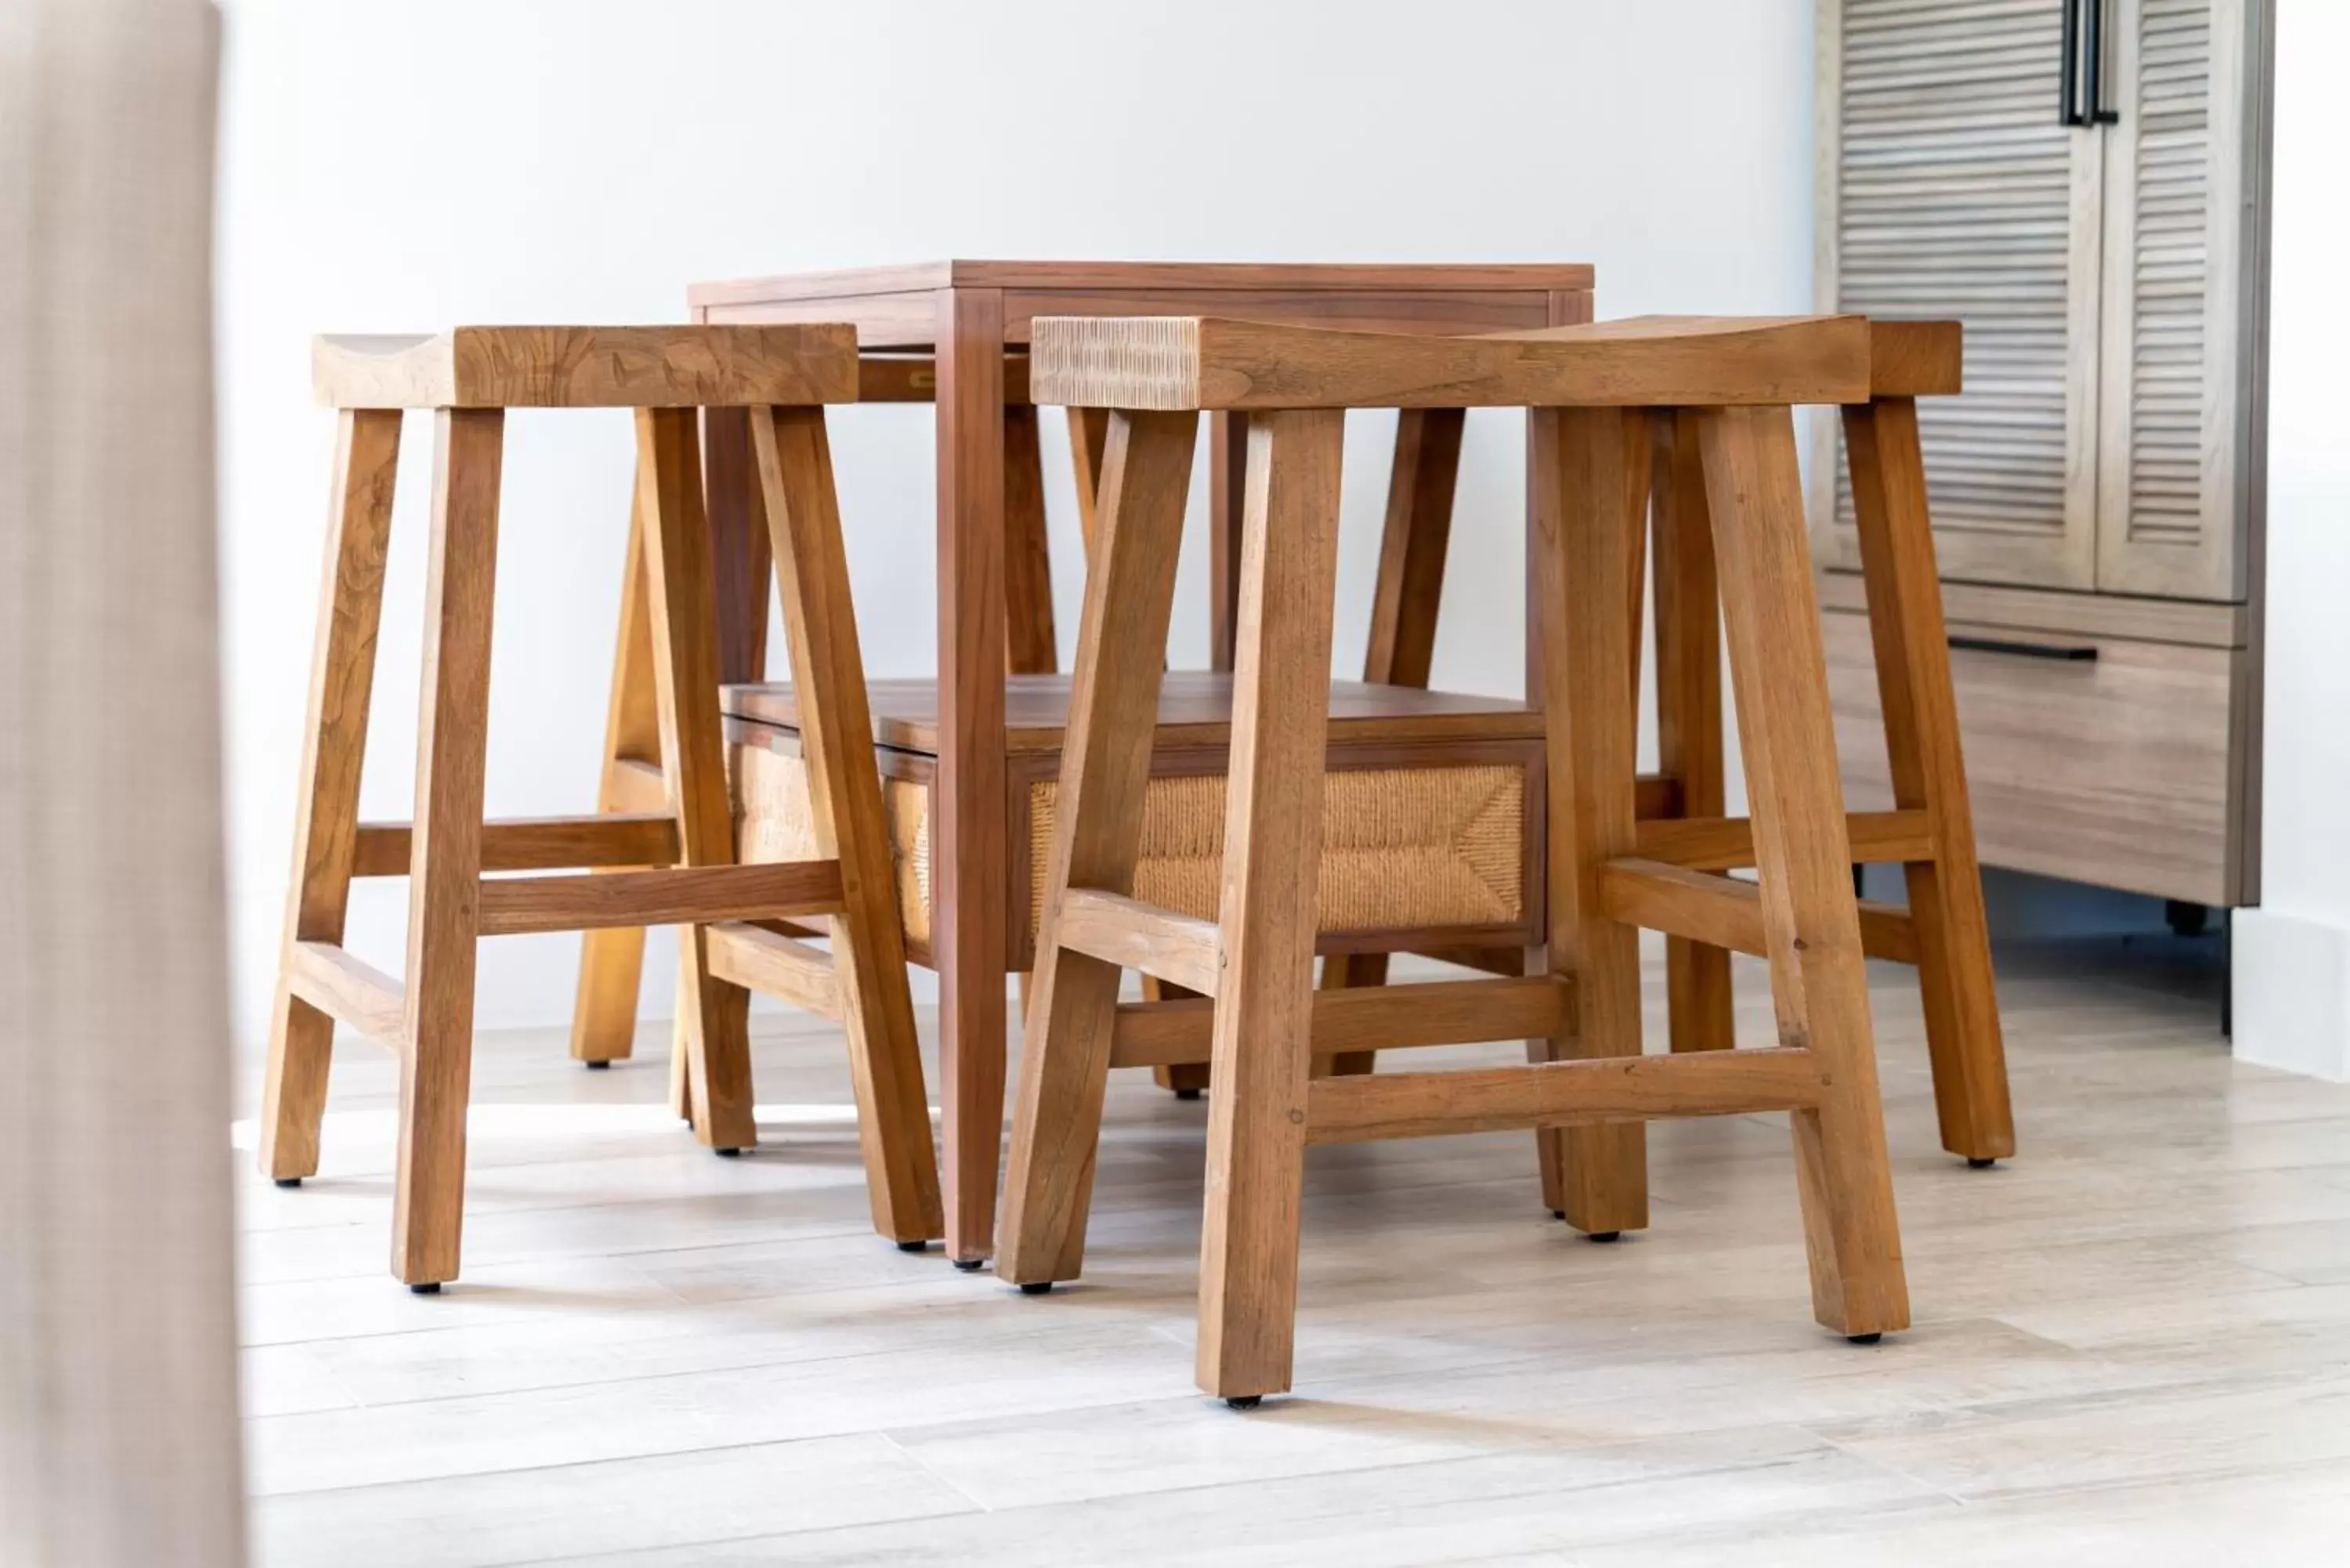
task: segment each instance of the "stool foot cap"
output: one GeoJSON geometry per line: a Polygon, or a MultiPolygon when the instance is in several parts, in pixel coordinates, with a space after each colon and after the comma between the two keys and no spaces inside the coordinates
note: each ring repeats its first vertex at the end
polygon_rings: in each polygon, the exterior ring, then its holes
{"type": "Polygon", "coordinates": [[[985,1266],[986,1259],[958,1259],[951,1260],[954,1268],[962,1272],[975,1272],[985,1266]]]}
{"type": "Polygon", "coordinates": [[[721,1158],[740,1158],[744,1151],[739,1147],[716,1147],[713,1152],[721,1158]]]}
{"type": "Polygon", "coordinates": [[[1846,1335],[1849,1344],[1862,1346],[1874,1345],[1879,1343],[1883,1336],[1882,1332],[1846,1335]]]}
{"type": "Polygon", "coordinates": [[[899,1251],[909,1253],[920,1253],[925,1251],[928,1243],[920,1239],[910,1241],[899,1241],[894,1243],[899,1251]]]}
{"type": "Polygon", "coordinates": [[[300,1177],[273,1178],[276,1186],[281,1189],[297,1189],[302,1186],[304,1179],[300,1177]]]}
{"type": "Polygon", "coordinates": [[[1262,1396],[1243,1396],[1227,1397],[1224,1402],[1232,1410],[1243,1412],[1253,1410],[1259,1407],[1262,1401],[1262,1396]]]}
{"type": "Polygon", "coordinates": [[[1566,1217],[1565,1209],[1555,1209],[1550,1211],[1555,1220],[1564,1221],[1566,1217]]]}
{"type": "Polygon", "coordinates": [[[1586,1240],[1594,1243],[1614,1243],[1620,1240],[1621,1232],[1614,1231],[1586,1233],[1586,1240]]]}
{"type": "Polygon", "coordinates": [[[1175,1097],[1180,1101],[1192,1102],[1201,1099],[1201,1090],[1195,1088],[1180,1088],[1174,1091],[1175,1097]]]}
{"type": "Polygon", "coordinates": [[[412,1283],[408,1287],[412,1293],[418,1295],[434,1295],[441,1293],[442,1285],[439,1282],[412,1283]]]}
{"type": "Polygon", "coordinates": [[[1965,1162],[1970,1169],[1985,1169],[1993,1168],[1997,1162],[1996,1158],[1980,1158],[1969,1157],[1965,1162]]]}
{"type": "Polygon", "coordinates": [[[1054,1288],[1052,1281],[1028,1282],[1020,1283],[1019,1290],[1024,1295],[1041,1295],[1050,1293],[1054,1288]]]}
{"type": "Polygon", "coordinates": [[[612,1061],[598,1059],[586,1061],[583,1064],[586,1069],[592,1071],[603,1071],[609,1070],[612,1065],[612,1061]]]}

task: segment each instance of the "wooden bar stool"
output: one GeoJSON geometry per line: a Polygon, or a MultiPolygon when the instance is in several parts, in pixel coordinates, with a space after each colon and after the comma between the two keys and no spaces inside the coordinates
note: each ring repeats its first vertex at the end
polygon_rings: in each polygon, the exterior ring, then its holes
{"type": "Polygon", "coordinates": [[[501,934],[675,924],[681,928],[681,1052],[695,1136],[723,1154],[755,1143],[745,984],[814,993],[817,961],[847,1026],[876,1230],[909,1247],[942,1234],[940,1192],[889,874],[821,406],[856,398],[855,334],[844,326],[461,328],[435,337],[321,337],[313,355],[317,397],[340,411],[333,504],[296,821],[294,877],[261,1119],[260,1166],[283,1186],[316,1172],[334,1023],[338,1019],[400,1053],[401,1085],[392,1272],[420,1293],[458,1275],[476,940],[501,934]],[[661,809],[564,818],[484,822],[484,768],[503,427],[507,408],[633,408],[639,458],[634,522],[647,571],[642,630],[666,763],[661,809]],[[816,854],[795,863],[738,866],[721,749],[712,576],[695,421],[705,407],[739,410],[747,428],[806,711],[816,854]],[[436,446],[414,823],[359,824],[356,818],[402,410],[434,410],[436,446]],[[406,874],[411,879],[406,976],[396,981],[341,946],[350,879],[406,874]],[[752,921],[829,916],[833,955],[793,949],[752,921]],[[484,877],[569,867],[609,874],[484,877]]]}
{"type": "Polygon", "coordinates": [[[1861,1341],[1907,1325],[1908,1305],[1878,1094],[1856,899],[1789,404],[1868,400],[1869,326],[1861,318],[1644,320],[1472,339],[1431,340],[1195,318],[1039,320],[1032,376],[1040,400],[1112,409],[1097,559],[1087,585],[1028,1043],[1024,1053],[998,1272],[1030,1291],[1078,1274],[1122,966],[1212,995],[1212,1070],[1197,1379],[1242,1407],[1290,1386],[1303,1156],[1305,1144],[1519,1127],[1561,1128],[1565,1179],[1589,1220],[1616,1204],[1644,1223],[1646,1119],[1790,1110],[1816,1319],[1861,1341]],[[1316,993],[1311,974],[1344,410],[1399,406],[1532,408],[1535,644],[1547,754],[1547,985],[1559,1012],[1542,1061],[1518,1068],[1311,1077],[1313,1054],[1359,1044],[1512,1037],[1523,1027],[1524,978],[1453,986],[1437,1033],[1406,987],[1316,993]],[[1644,857],[1636,812],[1634,608],[1655,409],[1686,410],[1709,503],[1753,817],[1715,830],[1747,840],[1758,883],[1644,857]],[[1192,412],[1203,409],[1251,410],[1225,852],[1219,919],[1186,917],[1132,898],[1143,786],[1191,458],[1192,412]],[[1770,958],[1780,1044],[1765,1049],[1642,1055],[1638,929],[1646,927],[1770,958]]]}

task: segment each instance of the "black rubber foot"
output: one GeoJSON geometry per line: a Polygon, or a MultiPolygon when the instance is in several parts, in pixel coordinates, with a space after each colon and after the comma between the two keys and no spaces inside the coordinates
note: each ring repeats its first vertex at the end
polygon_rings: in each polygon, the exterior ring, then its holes
{"type": "Polygon", "coordinates": [[[612,1063],[608,1060],[588,1060],[582,1064],[589,1071],[604,1071],[611,1069],[612,1063]]]}
{"type": "Polygon", "coordinates": [[[952,1263],[954,1268],[963,1272],[974,1272],[985,1267],[986,1259],[953,1259],[952,1263]]]}
{"type": "Polygon", "coordinates": [[[1554,1220],[1563,1221],[1566,1219],[1565,1211],[1562,1209],[1555,1209],[1551,1210],[1554,1220]]]}
{"type": "Polygon", "coordinates": [[[733,1158],[741,1157],[744,1150],[739,1147],[719,1147],[714,1150],[715,1154],[722,1158],[733,1158]]]}
{"type": "Polygon", "coordinates": [[[302,1186],[303,1179],[299,1177],[274,1179],[275,1185],[281,1189],[297,1189],[302,1186]]]}
{"type": "Polygon", "coordinates": [[[1028,1282],[1020,1283],[1019,1288],[1022,1293],[1027,1295],[1040,1295],[1050,1293],[1054,1289],[1052,1282],[1028,1282]]]}
{"type": "Polygon", "coordinates": [[[901,1252],[911,1253],[920,1253],[925,1251],[928,1244],[925,1241],[916,1240],[897,1241],[896,1246],[901,1252]]]}
{"type": "Polygon", "coordinates": [[[1262,1396],[1232,1397],[1225,1400],[1226,1405],[1233,1410],[1245,1412],[1257,1408],[1262,1401],[1262,1396]]]}
{"type": "Polygon", "coordinates": [[[418,1295],[434,1295],[441,1293],[442,1287],[440,1282],[413,1283],[409,1287],[411,1293],[418,1295]]]}
{"type": "Polygon", "coordinates": [[[1613,1243],[1620,1241],[1621,1231],[1588,1232],[1586,1238],[1588,1241],[1595,1243],[1613,1243]]]}
{"type": "Polygon", "coordinates": [[[1866,1334],[1847,1335],[1848,1342],[1854,1345],[1866,1346],[1878,1344],[1882,1338],[1882,1333],[1870,1333],[1866,1334]]]}
{"type": "Polygon", "coordinates": [[[1969,1157],[1966,1163],[1970,1169],[1985,1169],[1993,1168],[1997,1162],[1995,1158],[1976,1158],[1969,1157]]]}
{"type": "Polygon", "coordinates": [[[1202,1092],[1196,1088],[1180,1088],[1174,1091],[1175,1096],[1179,1101],[1199,1101],[1202,1096],[1202,1092]]]}

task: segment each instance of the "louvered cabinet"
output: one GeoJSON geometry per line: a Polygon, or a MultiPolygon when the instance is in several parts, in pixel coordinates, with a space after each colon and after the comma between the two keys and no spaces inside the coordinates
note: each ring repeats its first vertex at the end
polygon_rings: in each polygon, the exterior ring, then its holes
{"type": "MultiPolygon", "coordinates": [[[[2029,787],[1976,793],[1986,861],[2202,903],[2251,903],[2257,896],[2258,591],[2271,0],[1818,0],[1817,282],[1820,306],[1881,316],[1957,316],[1966,323],[1966,394],[1921,405],[1920,421],[1941,570],[1947,583],[1979,587],[2000,607],[1996,626],[1955,628],[1963,722],[2024,780],[2061,781],[2067,812],[2085,824],[2104,805],[2106,832],[2054,833],[2029,787]],[[2040,685],[2073,693],[2064,702],[2017,703],[2033,680],[1983,660],[2105,661],[2114,676],[2039,665],[2040,685]],[[2194,669],[2194,701],[2180,701],[2174,670],[2194,669]]],[[[1831,614],[1862,618],[1858,597],[1835,579],[1859,564],[1836,421],[1817,421],[1811,504],[1831,614]]],[[[1860,639],[1831,628],[1841,707],[1856,714],[1875,700],[1860,639]]],[[[1874,790],[1882,758],[1846,759],[1857,805],[1874,790]]]]}

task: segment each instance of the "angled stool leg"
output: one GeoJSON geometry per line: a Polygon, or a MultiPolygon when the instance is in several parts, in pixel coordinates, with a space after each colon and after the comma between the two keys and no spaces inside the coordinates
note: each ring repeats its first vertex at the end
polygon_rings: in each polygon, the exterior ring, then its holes
{"type": "Polygon", "coordinates": [[[840,862],[845,909],[831,919],[833,964],[839,980],[870,1203],[877,1231],[901,1242],[925,1241],[944,1235],[941,1188],[906,971],[907,963],[824,419],[820,408],[754,410],[753,431],[799,709],[816,856],[840,862]]]}
{"type": "MultiPolygon", "coordinates": [[[[1090,563],[1097,535],[1097,501],[1107,435],[1108,410],[1072,407],[1066,410],[1075,487],[1078,501],[1081,542],[1090,563]]],[[[1209,1066],[1204,1062],[1155,1066],[1152,1070],[1157,1085],[1186,1098],[1195,1098],[1209,1086],[1209,1066]]],[[[1180,999],[1196,994],[1183,987],[1150,975],[1141,976],[1143,998],[1149,1002],[1180,999]]]]}
{"type": "Polygon", "coordinates": [[[1709,410],[1696,415],[1721,578],[1774,1003],[1781,1044],[1809,1048],[1819,1064],[1820,1103],[1791,1112],[1816,1319],[1832,1329],[1861,1338],[1907,1326],[1908,1301],[1889,1168],[1849,846],[1790,411],[1783,407],[1709,410]]]}
{"type": "Polygon", "coordinates": [[[315,649],[302,771],[296,793],[295,860],[259,1126],[258,1165],[280,1183],[294,1183],[317,1171],[334,1027],[332,1018],[293,995],[288,984],[294,945],[301,941],[342,942],[356,845],[357,816],[401,421],[399,410],[343,410],[339,415],[326,566],[315,649]]]}
{"type": "MultiPolygon", "coordinates": [[[[1689,419],[1669,411],[1655,417],[1652,485],[1659,759],[1661,772],[1677,782],[1682,816],[1720,818],[1726,813],[1726,769],[1721,679],[1720,604],[1712,542],[1695,427],[1689,419]]],[[[1668,937],[1666,947],[1670,1048],[1675,1052],[1730,1049],[1735,1043],[1730,951],[1679,937],[1668,937]]]]}
{"type": "Polygon", "coordinates": [[[1935,858],[1905,866],[1910,914],[1918,935],[1919,981],[1943,1147],[1982,1165],[2014,1153],[2014,1132],[1982,894],[1962,759],[1914,400],[1887,397],[1843,410],[1860,547],[1896,805],[1927,813],[1935,858]]]}
{"type": "MultiPolygon", "coordinates": [[[[1601,914],[1598,888],[1602,864],[1636,848],[1637,641],[1632,607],[1648,490],[1647,431],[1641,419],[1615,409],[1537,410],[1531,430],[1535,483],[1534,634],[1548,744],[1548,969],[1575,981],[1576,1032],[1544,1044],[1547,1060],[1638,1055],[1643,1048],[1638,931],[1601,914]]],[[[1544,1129],[1536,1135],[1544,1153],[1545,1199],[1575,1228],[1603,1240],[1648,1225],[1644,1123],[1618,1122],[1544,1129]]]]}
{"type": "Polygon", "coordinates": [[[395,1204],[392,1271],[411,1287],[432,1288],[457,1276],[460,1256],[476,957],[485,748],[504,412],[496,410],[443,410],[436,411],[436,451],[411,860],[395,1204]]]}
{"type": "Polygon", "coordinates": [[[1131,894],[1196,425],[1192,414],[1140,413],[1110,420],[1093,564],[1089,569],[1056,805],[1056,821],[1020,1080],[996,1272],[1015,1283],[1039,1285],[1076,1277],[1081,1262],[1120,970],[1113,963],[1058,946],[1059,897],[1071,886],[1131,894]]]}
{"type": "MultiPolygon", "coordinates": [[[[660,735],[640,507],[632,497],[598,812],[607,814],[645,809],[646,767],[660,768],[660,735]]],[[[627,1058],[632,1052],[646,934],[641,927],[619,927],[584,932],[570,1044],[572,1058],[593,1065],[627,1058]]]]}
{"type": "MultiPolygon", "coordinates": [[[[1399,410],[1364,675],[1365,682],[1422,689],[1429,685],[1465,415],[1461,409],[1399,410]]],[[[1333,955],[1323,962],[1323,989],[1383,985],[1388,978],[1388,954],[1333,955]]],[[[1375,1070],[1376,1052],[1341,1054],[1331,1060],[1332,1075],[1349,1075],[1375,1070]]]]}
{"type": "Polygon", "coordinates": [[[1314,984],[1313,976],[1344,416],[1340,410],[1258,412],[1251,418],[1236,621],[1234,691],[1211,1064],[1218,1093],[1211,1099],[1196,1381],[1211,1395],[1245,1403],[1291,1386],[1314,984]]]}
{"type": "MultiPolygon", "coordinates": [[[[709,535],[703,509],[694,410],[664,408],[638,410],[639,482],[662,753],[668,760],[668,784],[679,827],[681,864],[688,867],[729,865],[734,862],[733,829],[725,778],[718,703],[719,659],[709,535]]],[[[749,992],[711,974],[705,927],[680,926],[680,1048],[685,1058],[693,1127],[701,1142],[723,1151],[755,1144],[747,1028],[749,992]]]]}

